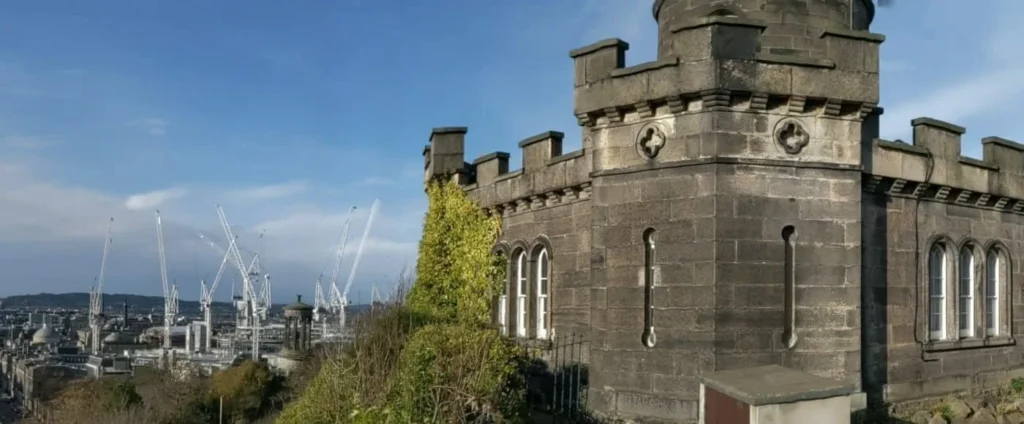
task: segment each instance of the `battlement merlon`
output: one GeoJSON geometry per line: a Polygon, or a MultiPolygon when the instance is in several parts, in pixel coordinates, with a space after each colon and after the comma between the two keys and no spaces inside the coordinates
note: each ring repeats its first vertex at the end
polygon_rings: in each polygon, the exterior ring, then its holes
{"type": "Polygon", "coordinates": [[[431,134],[430,144],[423,149],[426,179],[452,176],[483,207],[508,213],[552,205],[589,197],[591,158],[583,149],[562,154],[563,132],[547,131],[523,140],[518,144],[522,150],[523,166],[518,170],[509,172],[509,153],[500,151],[483,155],[470,163],[464,163],[465,127],[434,128],[431,134]]]}
{"type": "MultiPolygon", "coordinates": [[[[625,114],[633,112],[644,114],[666,105],[674,113],[701,108],[710,101],[709,106],[721,105],[723,97],[732,103],[761,104],[750,101],[751,96],[820,99],[839,106],[842,110],[872,109],[878,102],[879,45],[885,40],[883,35],[847,29],[825,29],[816,35],[824,47],[816,56],[782,55],[760,51],[764,31],[770,24],[765,21],[734,16],[707,16],[678,22],[672,29],[673,38],[669,40],[674,55],[626,68],[622,59],[629,44],[615,38],[573,51],[576,79],[574,112],[582,125],[592,124],[602,117],[616,123],[625,114]]],[[[864,114],[850,114],[859,118],[864,114]]]]}
{"type": "Polygon", "coordinates": [[[939,200],[1024,212],[1024,145],[998,137],[986,137],[982,139],[983,158],[979,160],[962,156],[962,135],[967,132],[963,127],[930,118],[917,118],[912,121],[913,131],[913,144],[876,139],[872,144],[870,161],[865,160],[866,185],[868,189],[880,189],[893,194],[909,194],[934,197],[939,200]]]}
{"type": "Polygon", "coordinates": [[[464,161],[465,134],[469,131],[467,127],[440,127],[432,129],[428,144],[423,150],[425,174],[425,181],[430,181],[431,179],[450,176],[461,183],[469,182],[471,168],[464,161]]]}

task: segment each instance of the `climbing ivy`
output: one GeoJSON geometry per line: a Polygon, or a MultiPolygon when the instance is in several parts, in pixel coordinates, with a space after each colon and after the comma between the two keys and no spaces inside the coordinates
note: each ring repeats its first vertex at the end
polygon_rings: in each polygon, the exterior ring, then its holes
{"type": "Polygon", "coordinates": [[[505,268],[497,264],[492,250],[500,231],[501,223],[499,216],[490,216],[468,197],[462,187],[452,180],[429,182],[427,189],[429,204],[419,248],[416,281],[409,294],[408,300],[410,307],[434,318],[446,321],[459,321],[469,324],[487,324],[490,320],[491,300],[498,292],[505,268]]]}

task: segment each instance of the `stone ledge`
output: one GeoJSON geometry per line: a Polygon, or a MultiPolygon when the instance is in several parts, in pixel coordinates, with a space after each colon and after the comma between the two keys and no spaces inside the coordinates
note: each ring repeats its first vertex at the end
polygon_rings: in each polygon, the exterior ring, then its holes
{"type": "Polygon", "coordinates": [[[821,31],[818,38],[833,37],[846,38],[848,39],[881,43],[885,41],[886,37],[884,34],[874,33],[866,31],[862,31],[843,29],[827,29],[821,31]]]}
{"type": "Polygon", "coordinates": [[[701,383],[733,398],[752,406],[789,403],[851,395],[855,390],[854,385],[821,377],[775,365],[722,371],[702,376],[701,383]]]}
{"type": "Polygon", "coordinates": [[[609,38],[575,49],[571,50],[569,54],[570,58],[574,58],[586,55],[605,48],[613,47],[617,47],[624,50],[629,49],[629,44],[621,39],[615,38],[609,38]]]}
{"type": "Polygon", "coordinates": [[[768,23],[762,20],[730,16],[706,16],[683,22],[673,26],[669,31],[675,33],[687,30],[713,25],[724,25],[748,27],[762,29],[768,28],[768,23]]]}
{"type": "Polygon", "coordinates": [[[1008,336],[999,336],[1001,337],[981,338],[970,338],[958,340],[949,340],[928,342],[924,344],[924,349],[926,353],[944,352],[993,347],[999,347],[1012,346],[1016,344],[1015,338],[1008,336]]]}
{"type": "Polygon", "coordinates": [[[757,53],[755,56],[756,61],[763,63],[813,67],[819,68],[832,69],[836,67],[835,62],[830,60],[824,59],[796,56],[782,55],[766,53],[757,53]]]}

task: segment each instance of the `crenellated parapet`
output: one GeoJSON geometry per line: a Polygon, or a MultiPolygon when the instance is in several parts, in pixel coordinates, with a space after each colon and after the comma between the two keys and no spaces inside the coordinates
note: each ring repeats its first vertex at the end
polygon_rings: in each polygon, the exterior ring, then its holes
{"type": "Polygon", "coordinates": [[[590,195],[590,179],[591,159],[584,149],[562,153],[563,132],[547,131],[523,140],[519,144],[522,160],[521,169],[510,171],[509,163],[510,153],[498,151],[483,155],[471,162],[465,162],[464,154],[466,127],[447,127],[433,129],[429,145],[424,148],[425,179],[444,177],[454,177],[483,208],[504,215],[587,199],[590,195]]]}
{"type": "Polygon", "coordinates": [[[625,55],[630,45],[620,39],[608,39],[570,52],[575,64],[575,113],[582,126],[615,124],[634,114],[642,119],[663,111],[675,114],[710,109],[736,109],[757,111],[783,106],[793,113],[815,112],[823,116],[862,119],[876,109],[879,99],[878,89],[879,45],[885,40],[883,35],[824,24],[820,30],[807,25],[808,36],[800,38],[814,40],[813,47],[805,52],[793,52],[764,48],[780,40],[776,33],[780,24],[768,20],[751,18],[740,9],[721,15],[721,8],[707,10],[710,15],[702,16],[690,11],[665,24],[660,36],[659,59],[625,68],[625,55]]]}
{"type": "Polygon", "coordinates": [[[912,121],[913,131],[913,144],[877,139],[872,143],[870,159],[865,161],[865,190],[885,193],[897,196],[912,196],[952,203],[1019,213],[1024,212],[1024,145],[998,137],[986,137],[982,139],[983,155],[981,160],[962,156],[962,136],[967,131],[963,127],[930,118],[917,118],[912,121]]]}

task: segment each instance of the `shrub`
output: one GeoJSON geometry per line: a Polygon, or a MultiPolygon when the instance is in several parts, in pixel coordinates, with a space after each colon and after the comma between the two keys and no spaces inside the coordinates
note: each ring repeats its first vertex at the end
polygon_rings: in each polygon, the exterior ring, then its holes
{"type": "Polygon", "coordinates": [[[213,375],[211,383],[211,396],[218,399],[223,398],[224,415],[240,422],[251,422],[270,409],[272,396],[281,388],[281,380],[271,372],[265,364],[250,361],[246,361],[237,366],[226,369],[213,375]]]}
{"type": "Polygon", "coordinates": [[[490,320],[491,300],[497,295],[505,267],[497,266],[492,251],[501,227],[500,217],[487,215],[477,204],[467,197],[463,189],[453,181],[428,183],[427,193],[429,204],[419,248],[419,254],[416,271],[416,282],[409,294],[409,305],[414,309],[439,320],[459,320],[476,324],[487,324],[490,320]]]}
{"type": "Polygon", "coordinates": [[[393,389],[391,406],[399,411],[403,422],[515,422],[520,420],[524,398],[524,385],[519,373],[523,365],[518,348],[491,329],[469,327],[457,324],[437,324],[425,327],[415,333],[403,352],[397,372],[397,383],[393,389]]]}

